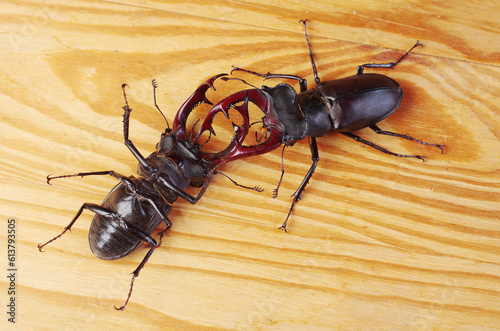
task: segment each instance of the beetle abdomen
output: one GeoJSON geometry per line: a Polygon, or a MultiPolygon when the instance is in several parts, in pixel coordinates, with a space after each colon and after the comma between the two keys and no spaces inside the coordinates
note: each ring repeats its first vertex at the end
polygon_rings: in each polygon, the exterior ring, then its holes
{"type": "Polygon", "coordinates": [[[378,74],[364,74],[362,75],[356,75],[332,81],[328,81],[317,85],[316,89],[320,92],[327,103],[329,108],[328,112],[334,130],[348,132],[356,131],[374,124],[382,120],[394,112],[398,107],[402,99],[402,90],[398,83],[392,79],[386,76],[378,74]]]}
{"type": "MultiPolygon", "coordinates": [[[[94,217],[89,232],[89,245],[94,255],[101,259],[110,260],[118,259],[129,254],[139,247],[145,241],[138,238],[123,228],[120,224],[120,220],[140,231],[146,235],[150,235],[158,226],[162,220],[154,208],[148,201],[142,201],[134,194],[128,191],[123,183],[119,183],[109,193],[102,203],[102,207],[114,212],[121,219],[107,217],[97,214],[94,217]]],[[[165,203],[161,205],[167,215],[171,207],[165,203]]],[[[135,179],[138,186],[146,180],[142,178],[135,179]]]]}

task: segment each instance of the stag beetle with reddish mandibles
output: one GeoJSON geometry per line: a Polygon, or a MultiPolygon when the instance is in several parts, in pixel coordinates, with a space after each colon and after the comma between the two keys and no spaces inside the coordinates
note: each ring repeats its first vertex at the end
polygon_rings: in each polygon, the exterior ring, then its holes
{"type": "MultiPolygon", "coordinates": [[[[274,87],[255,88],[238,92],[222,100],[211,109],[203,124],[200,133],[206,130],[215,133],[212,127],[212,120],[216,113],[221,112],[227,117],[229,108],[235,108],[246,114],[249,102],[255,104],[265,115],[262,119],[262,125],[268,137],[264,142],[250,148],[237,145],[230,158],[237,158],[266,153],[281,145],[288,146],[294,145],[297,141],[308,137],[313,162],[303,181],[293,195],[293,200],[286,219],[280,228],[286,231],[287,221],[316,168],[319,158],[316,137],[321,137],[330,131],[336,131],[350,138],[386,153],[400,157],[424,159],[422,155],[407,155],[395,153],[364,139],[352,132],[368,127],[378,134],[398,137],[439,148],[443,153],[443,145],[427,143],[406,135],[381,130],[376,124],[393,113],[401,103],[403,91],[396,81],[384,75],[373,73],[364,73],[364,68],[394,68],[415,48],[423,45],[418,42],[395,62],[376,64],[372,63],[359,66],[355,75],[335,80],[320,82],[310,45],[305,21],[300,21],[303,25],[316,85],[313,89],[307,89],[307,81],[299,76],[284,74],[263,74],[248,70],[234,67],[233,71],[240,71],[259,76],[265,79],[276,78],[298,80],[301,92],[297,93],[289,84],[281,83],[274,87]],[[242,103],[237,109],[235,105],[242,103]]],[[[273,196],[276,197],[283,177],[284,171],[282,162],[282,174],[273,196]]]]}

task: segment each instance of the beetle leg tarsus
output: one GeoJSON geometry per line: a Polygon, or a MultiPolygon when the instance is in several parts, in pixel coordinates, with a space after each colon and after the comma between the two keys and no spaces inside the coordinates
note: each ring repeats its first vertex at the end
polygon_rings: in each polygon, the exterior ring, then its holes
{"type": "Polygon", "coordinates": [[[259,186],[255,186],[253,187],[242,185],[237,182],[224,173],[216,170],[215,172],[214,170],[214,174],[220,174],[227,178],[228,179],[235,185],[239,187],[252,190],[259,192],[259,193],[265,191],[259,186]]]}
{"type": "MultiPolygon", "coordinates": [[[[225,81],[234,80],[239,81],[243,83],[252,87],[253,88],[258,89],[258,87],[254,85],[249,83],[242,79],[233,77],[222,77],[221,80],[225,81]]],[[[232,74],[232,71],[231,72],[232,74]]]]}
{"type": "Polygon", "coordinates": [[[265,74],[260,73],[246,69],[234,66],[230,73],[232,75],[234,71],[240,71],[248,73],[264,78],[264,80],[268,79],[268,75],[272,75],[269,72],[265,74]]]}
{"type": "Polygon", "coordinates": [[[130,286],[129,292],[126,299],[125,303],[120,307],[116,307],[116,305],[113,307],[117,310],[123,311],[128,303],[133,291],[133,287],[135,279],[136,278],[138,277],[140,272],[147,262],[152,254],[153,254],[154,250],[160,246],[161,246],[163,236],[164,236],[165,232],[169,230],[171,224],[172,223],[168,222],[167,225],[166,229],[165,229],[159,233],[159,236],[158,243],[156,244],[152,247],[150,249],[138,267],[133,271],[130,286]]]}
{"type": "Polygon", "coordinates": [[[152,247],[148,252],[146,256],[141,263],[132,274],[132,278],[131,280],[129,292],[125,301],[123,305],[117,308],[115,304],[114,308],[117,310],[123,311],[126,307],[128,303],[133,291],[133,287],[135,279],[135,278],[139,276],[140,271],[144,266],[156,247],[152,247]]]}
{"type": "Polygon", "coordinates": [[[416,142],[420,144],[425,145],[433,146],[440,149],[441,150],[441,154],[443,154],[444,150],[444,148],[443,150],[444,145],[434,144],[425,142],[414,138],[405,134],[404,135],[402,134],[396,133],[389,131],[385,131],[381,130],[378,126],[374,124],[368,127],[377,133],[377,134],[381,134],[386,135],[398,137],[416,142]]]}

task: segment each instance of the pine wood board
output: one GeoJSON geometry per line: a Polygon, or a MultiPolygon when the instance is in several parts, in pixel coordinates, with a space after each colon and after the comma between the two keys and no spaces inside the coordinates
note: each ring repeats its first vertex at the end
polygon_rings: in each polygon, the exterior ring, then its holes
{"type": "MultiPolygon", "coordinates": [[[[229,329],[418,329],[422,330],[500,328],[500,110],[500,48],[499,4],[485,1],[426,2],[376,1],[297,2],[211,1],[156,2],[152,1],[6,1],[0,8],[2,26],[0,54],[1,147],[0,180],[1,242],[5,244],[8,218],[17,220],[17,326],[26,329],[136,329],[210,328],[229,329]],[[333,132],[319,139],[320,162],[304,196],[294,210],[287,235],[277,229],[286,217],[293,193],[311,164],[307,140],[285,150],[284,162],[286,171],[279,198],[271,198],[281,169],[281,150],[229,163],[221,169],[240,183],[264,187],[263,193],[240,189],[218,175],[197,205],[177,200],[169,216],[174,225],[137,279],[128,309],[117,313],[112,307],[123,303],[129,288],[130,275],[147,251],[143,248],[118,261],[100,261],[88,249],[87,233],[93,215],[86,211],[70,232],[38,253],[37,244],[53,237],[67,225],[83,202],[100,203],[116,182],[110,178],[73,178],[46,185],[46,175],[112,169],[123,174],[135,174],[137,162],[123,144],[121,84],[126,83],[132,111],[131,138],[144,155],[152,152],[166,124],[153,106],[151,80],[158,80],[158,102],[169,120],[201,82],[236,65],[258,71],[297,74],[314,82],[300,19],[309,19],[310,40],[322,81],[352,75],[361,63],[394,61],[418,40],[424,43],[394,70],[377,70],[399,81],[405,93],[399,110],[379,126],[445,145],[445,152],[362,130],[358,134],[398,152],[424,154],[426,162],[389,156],[333,132]]],[[[245,86],[218,83],[209,97],[215,100],[245,86]]],[[[3,278],[0,302],[6,302],[8,282],[3,278]]],[[[264,83],[256,77],[239,76],[258,86],[264,83]]],[[[230,130],[219,135],[222,144],[230,130]]],[[[0,325],[11,327],[3,316],[0,325]]]]}

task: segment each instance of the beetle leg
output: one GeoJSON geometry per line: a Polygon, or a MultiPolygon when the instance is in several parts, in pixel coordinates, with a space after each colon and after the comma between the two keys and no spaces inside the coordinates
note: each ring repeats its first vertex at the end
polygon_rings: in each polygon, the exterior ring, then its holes
{"type": "Polygon", "coordinates": [[[425,145],[433,146],[438,148],[441,150],[441,154],[443,153],[443,149],[444,145],[435,144],[424,142],[409,136],[388,131],[384,131],[380,129],[376,124],[370,126],[368,127],[377,133],[377,134],[381,134],[386,135],[398,137],[406,139],[425,145]]]}
{"type": "Polygon", "coordinates": [[[124,310],[131,296],[135,279],[138,277],[140,272],[145,265],[156,248],[160,247],[162,243],[162,239],[165,233],[168,231],[172,224],[169,220],[167,216],[156,204],[153,200],[149,198],[139,194],[141,199],[147,200],[160,216],[165,224],[166,224],[166,228],[159,233],[158,243],[150,236],[144,233],[130,224],[123,222],[119,222],[128,232],[142,240],[146,241],[150,245],[150,249],[146,255],[137,268],[133,271],[130,286],[129,292],[126,299],[125,303],[120,307],[113,306],[117,310],[124,310]]]}
{"type": "Polygon", "coordinates": [[[307,29],[306,25],[307,19],[305,20],[300,20],[299,23],[303,23],[305,35],[309,53],[310,60],[312,65],[314,77],[315,79],[315,83],[318,84],[321,82],[317,73],[317,69],[315,63],[312,52],[308,36],[307,29]]]}
{"type": "Polygon", "coordinates": [[[50,174],[46,177],[47,179],[47,184],[51,185],[50,182],[51,180],[56,179],[74,177],[80,176],[81,177],[96,175],[109,175],[117,179],[123,178],[127,178],[126,177],[112,170],[108,170],[110,171],[103,171],[89,172],[66,175],[56,176],[51,176],[50,174]]]}
{"type": "Polygon", "coordinates": [[[357,141],[367,145],[383,152],[387,154],[393,155],[398,157],[411,158],[416,158],[425,161],[423,156],[419,155],[408,155],[395,153],[388,150],[382,147],[363,139],[360,137],[350,132],[338,132],[340,133],[347,137],[351,138],[357,141]]]}
{"type": "Polygon", "coordinates": [[[129,140],[129,124],[130,114],[133,109],[129,107],[126,95],[125,88],[128,84],[122,84],[122,89],[125,102],[125,106],[121,107],[124,109],[123,129],[124,137],[124,142],[127,147],[134,156],[139,162],[144,169],[149,172],[153,172],[153,168],[149,165],[147,161],[144,157],[135,146],[131,140],[129,140]]]}
{"type": "MultiPolygon", "coordinates": [[[[54,179],[74,177],[80,176],[81,177],[96,175],[109,175],[121,181],[129,191],[136,193],[140,199],[148,201],[162,217],[165,223],[169,226],[168,218],[164,215],[156,205],[153,200],[138,192],[133,178],[126,177],[112,170],[108,171],[103,171],[80,173],[68,175],[56,176],[47,175],[47,182],[50,186],[50,181],[54,179]]],[[[93,203],[84,203],[68,226],[67,225],[60,234],[44,244],[39,244],[38,247],[40,251],[45,246],[62,236],[66,231],[70,230],[73,225],[82,213],[84,209],[87,209],[106,218],[114,218],[118,217],[115,212],[93,203]]],[[[156,246],[156,241],[152,238],[133,226],[120,220],[120,225],[128,232],[132,235],[140,239],[146,241],[149,245],[156,246]]]]}
{"type": "Polygon", "coordinates": [[[285,143],[282,150],[282,154],[281,159],[282,157],[281,164],[281,175],[277,186],[273,191],[273,198],[277,198],[278,196],[278,192],[285,172],[284,167],[284,152],[287,145],[285,143]]]}
{"type": "Polygon", "coordinates": [[[286,226],[289,218],[293,210],[295,205],[301,198],[301,196],[310,180],[316,168],[317,164],[319,160],[319,154],[317,145],[315,137],[310,137],[309,142],[310,147],[312,155],[312,159],[313,163],[310,168],[299,187],[292,195],[293,199],[290,209],[286,218],[282,226],[278,229],[282,229],[287,232],[286,226]]]}
{"type": "Polygon", "coordinates": [[[160,176],[157,178],[159,183],[160,183],[165,187],[173,191],[180,197],[184,199],[190,203],[193,204],[197,203],[201,198],[205,192],[209,185],[212,179],[212,175],[211,172],[208,176],[207,174],[207,179],[204,184],[197,196],[195,197],[189,194],[177,187],[165,176],[160,176]]]}
{"type": "Polygon", "coordinates": [[[99,208],[100,206],[96,204],[90,203],[84,203],[80,208],[75,216],[69,224],[65,227],[61,233],[50,240],[43,244],[38,244],[38,248],[41,253],[43,248],[43,247],[49,244],[59,238],[66,232],[71,229],[71,228],[76,221],[80,216],[85,208],[86,209],[92,210],[94,208],[99,208]]]}
{"type": "Polygon", "coordinates": [[[126,299],[125,303],[120,307],[113,306],[115,309],[123,311],[126,307],[132,294],[134,282],[136,277],[138,277],[140,272],[145,265],[148,261],[150,257],[153,253],[155,249],[161,246],[163,235],[168,231],[171,226],[171,222],[170,222],[165,214],[159,210],[153,202],[151,202],[164,221],[167,226],[163,231],[159,232],[159,236],[158,243],[155,242],[137,268],[133,271],[130,286],[129,292],[126,299]]]}
{"type": "Polygon", "coordinates": [[[306,79],[303,78],[295,75],[285,74],[272,74],[268,72],[268,73],[264,74],[258,73],[254,71],[233,66],[231,73],[235,71],[240,71],[252,74],[261,77],[265,80],[273,78],[288,79],[299,80],[300,92],[303,92],[307,90],[307,83],[306,79]]]}
{"type": "MultiPolygon", "coordinates": [[[[111,216],[112,212],[107,210],[103,208],[98,205],[91,203],[84,203],[80,208],[75,216],[71,222],[65,227],[61,233],[50,240],[43,244],[40,243],[38,246],[39,251],[42,252],[42,248],[52,242],[59,238],[66,232],[71,229],[73,225],[80,216],[85,208],[93,211],[102,209],[102,215],[108,217],[106,216],[111,216]]],[[[125,176],[121,175],[111,170],[112,171],[104,171],[92,172],[80,173],[69,175],[55,176],[47,175],[47,184],[51,185],[50,181],[54,179],[80,176],[82,177],[96,175],[110,175],[118,179],[125,176]]]]}
{"type": "Polygon", "coordinates": [[[259,186],[255,186],[253,187],[247,186],[240,184],[234,180],[224,173],[219,171],[215,171],[214,174],[220,174],[222,175],[231,181],[234,185],[247,189],[253,190],[259,192],[263,192],[264,190],[259,186]]]}
{"type": "Polygon", "coordinates": [[[418,42],[420,41],[417,41],[414,46],[395,62],[387,63],[383,63],[377,64],[375,63],[365,64],[357,67],[357,75],[359,75],[363,74],[364,67],[365,68],[393,68],[398,64],[415,48],[419,46],[424,46],[418,42]]]}

